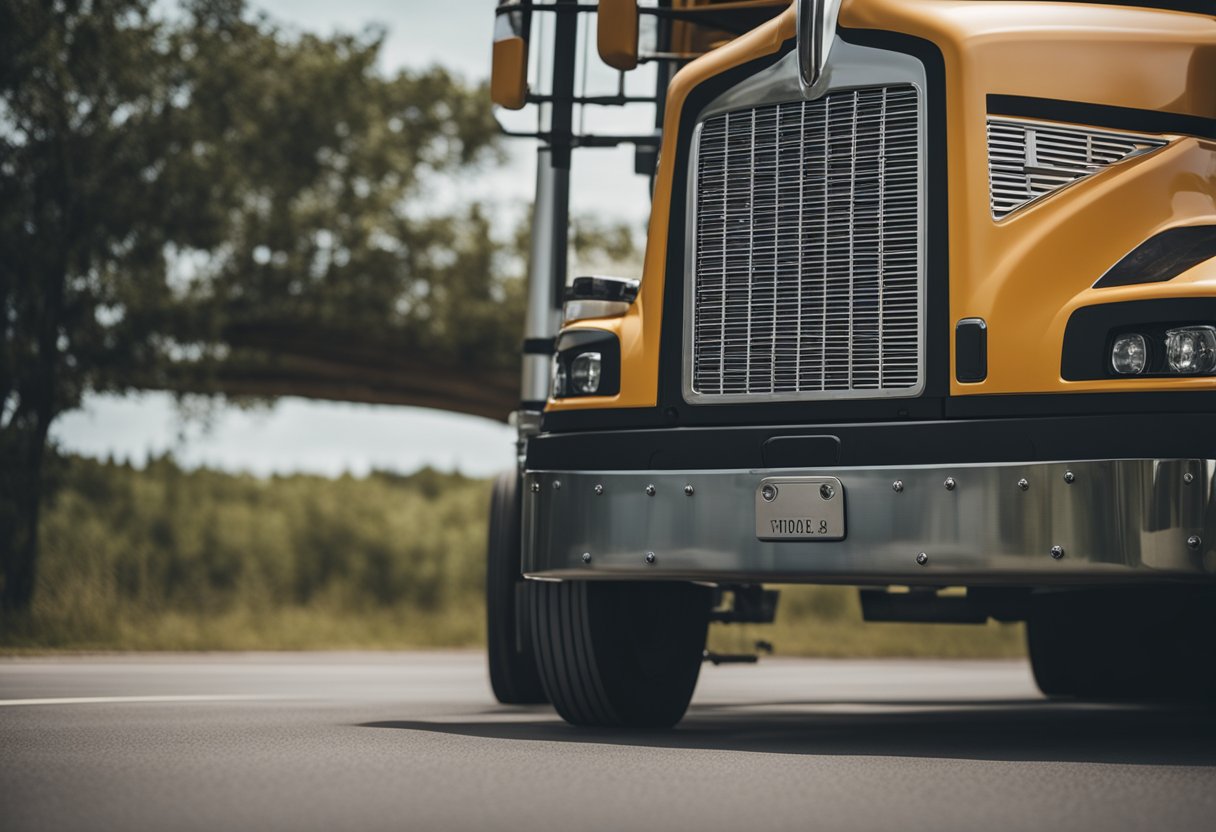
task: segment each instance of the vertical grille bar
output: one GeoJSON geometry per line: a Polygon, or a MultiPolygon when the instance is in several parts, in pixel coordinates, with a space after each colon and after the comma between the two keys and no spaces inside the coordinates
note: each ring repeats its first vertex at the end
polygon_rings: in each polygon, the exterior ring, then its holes
{"type": "Polygon", "coordinates": [[[921,331],[919,104],[917,89],[909,84],[835,92],[814,101],[798,101],[712,116],[701,125],[696,166],[696,199],[690,376],[691,392],[708,399],[757,396],[772,399],[915,394],[922,384],[921,331]]]}

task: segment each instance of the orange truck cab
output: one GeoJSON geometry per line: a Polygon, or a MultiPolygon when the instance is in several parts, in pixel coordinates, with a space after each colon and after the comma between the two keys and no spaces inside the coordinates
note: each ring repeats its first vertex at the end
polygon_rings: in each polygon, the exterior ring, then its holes
{"type": "Polygon", "coordinates": [[[698,677],[708,620],[771,621],[777,595],[764,584],[858,584],[868,620],[1025,621],[1036,680],[1047,695],[1138,697],[1216,695],[1216,421],[1216,8],[1211,2],[1078,2],[1074,0],[863,0],[600,2],[597,39],[602,60],[623,72],[647,60],[660,64],[655,135],[620,138],[657,163],[643,272],[626,278],[565,277],[564,178],[572,149],[615,140],[575,135],[562,106],[588,105],[573,94],[570,33],[590,4],[562,1],[500,5],[493,95],[500,106],[550,106],[542,143],[521,426],[521,467],[497,485],[487,581],[491,674],[502,701],[551,701],[569,722],[603,725],[670,725],[682,717],[698,677]],[[556,17],[550,94],[527,89],[528,21],[544,13],[556,17]]]}

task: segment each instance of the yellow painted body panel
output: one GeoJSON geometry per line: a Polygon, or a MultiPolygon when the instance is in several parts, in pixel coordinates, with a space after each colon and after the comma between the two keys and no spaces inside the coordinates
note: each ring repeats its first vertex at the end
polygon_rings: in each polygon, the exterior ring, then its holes
{"type": "MultiPolygon", "coordinates": [[[[1174,226],[1216,223],[1216,142],[1172,135],[1164,149],[1109,167],[997,222],[990,216],[986,124],[988,94],[1037,97],[1216,118],[1216,18],[1127,7],[1072,3],[945,0],[844,0],[840,27],[898,32],[930,40],[942,50],[946,84],[951,395],[1151,390],[1216,389],[1216,378],[1137,379],[1067,382],[1060,378],[1061,347],[1067,318],[1076,308],[1098,302],[1216,295],[1216,262],[1203,263],[1171,281],[1098,290],[1090,288],[1102,274],[1147,237],[1174,226]],[[954,381],[953,324],[965,317],[983,317],[988,325],[988,377],[983,383],[963,384],[954,381]]],[[[665,274],[673,166],[680,109],[690,89],[709,76],[774,51],[795,34],[793,10],[686,66],[673,80],[666,110],[662,161],[656,185],[641,292],[631,314],[614,322],[580,322],[579,326],[617,330],[622,336],[622,387],[619,396],[552,401],[550,409],[652,406],[656,403],[660,316],[664,279],[683,279],[665,274]]]]}
{"type": "Polygon", "coordinates": [[[841,26],[899,31],[933,41],[943,52],[947,90],[950,321],[979,316],[988,322],[988,378],[973,385],[951,381],[951,395],[1216,388],[1216,379],[1119,379],[1068,383],[1060,378],[1061,347],[1068,316],[1076,307],[1106,301],[1216,294],[1209,263],[1206,281],[1175,281],[1101,290],[1088,288],[1110,267],[1149,236],[1171,226],[1216,222],[1216,144],[1184,138],[1150,155],[1116,165],[994,223],[989,209],[986,124],[988,94],[1031,96],[1210,117],[1216,113],[1216,20],[1195,15],[1072,3],[955,2],[951,0],[848,0],[841,9],[841,26]]]}

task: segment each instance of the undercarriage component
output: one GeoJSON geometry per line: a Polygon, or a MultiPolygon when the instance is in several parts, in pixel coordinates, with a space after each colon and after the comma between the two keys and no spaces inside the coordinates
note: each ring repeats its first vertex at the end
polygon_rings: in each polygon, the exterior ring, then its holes
{"type": "Polygon", "coordinates": [[[758,663],[760,652],[770,656],[773,652],[773,646],[770,642],[759,640],[754,643],[755,653],[740,653],[736,654],[726,653],[720,653],[708,650],[704,650],[703,659],[716,666],[724,664],[753,664],[758,663]]]}
{"type": "Polygon", "coordinates": [[[710,622],[725,623],[772,623],[775,619],[780,590],[768,590],[759,585],[727,585],[719,587],[715,594],[715,608],[710,617],[710,622]],[[723,597],[727,592],[732,596],[732,605],[726,609],[719,609],[723,597]]]}
{"type": "Polygon", "coordinates": [[[869,622],[958,623],[983,624],[990,618],[1005,622],[1024,620],[1029,600],[1029,590],[1014,588],[980,587],[968,589],[965,595],[944,594],[931,587],[914,587],[907,591],[894,592],[883,589],[861,589],[860,594],[863,619],[869,622]]]}

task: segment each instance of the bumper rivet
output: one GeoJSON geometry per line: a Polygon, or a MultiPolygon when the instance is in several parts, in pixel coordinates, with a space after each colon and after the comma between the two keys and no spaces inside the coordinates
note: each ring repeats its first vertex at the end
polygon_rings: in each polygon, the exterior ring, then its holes
{"type": "Polygon", "coordinates": [[[1028,490],[1030,486],[1029,482],[1024,478],[1019,479],[1017,484],[1020,490],[1024,491],[1028,490]]]}
{"type": "Polygon", "coordinates": [[[652,484],[648,484],[645,488],[645,493],[649,496],[653,497],[656,493],[656,487],[652,484]]]}
{"type": "Polygon", "coordinates": [[[540,490],[540,486],[539,482],[533,481],[531,484],[531,491],[534,493],[538,493],[540,490]]]}
{"type": "Polygon", "coordinates": [[[586,564],[591,562],[592,558],[591,554],[588,552],[584,552],[582,555],[582,561],[586,564]]]}
{"type": "Polygon", "coordinates": [[[894,492],[898,493],[902,493],[904,489],[904,484],[902,480],[895,480],[892,484],[892,488],[894,492]]]}
{"type": "Polygon", "coordinates": [[[928,563],[929,558],[926,552],[919,552],[916,557],[916,561],[919,565],[924,566],[928,563]]]}
{"type": "Polygon", "coordinates": [[[1063,476],[1064,482],[1071,485],[1075,482],[1076,478],[1075,474],[1071,471],[1066,471],[1063,476]]]}
{"type": "Polygon", "coordinates": [[[1197,550],[1202,546],[1202,541],[1200,537],[1196,535],[1193,535],[1188,538],[1187,543],[1188,547],[1193,550],[1197,550]]]}
{"type": "Polygon", "coordinates": [[[687,483],[684,487],[684,493],[688,496],[693,496],[695,490],[694,489],[693,485],[687,483]]]}
{"type": "Polygon", "coordinates": [[[944,486],[947,491],[953,491],[956,487],[956,480],[952,477],[947,477],[944,482],[944,486]]]}
{"type": "Polygon", "coordinates": [[[562,485],[560,480],[553,480],[553,488],[555,491],[561,489],[562,485]]]}
{"type": "Polygon", "coordinates": [[[1063,558],[1065,553],[1063,547],[1058,545],[1053,545],[1050,550],[1050,554],[1052,558],[1058,560],[1063,558]]]}
{"type": "Polygon", "coordinates": [[[656,556],[654,552],[646,552],[645,557],[646,563],[650,564],[654,564],[656,560],[656,556]]]}
{"type": "Polygon", "coordinates": [[[602,484],[596,484],[593,490],[596,495],[602,495],[604,491],[604,488],[602,484]]]}
{"type": "Polygon", "coordinates": [[[1194,473],[1188,472],[1183,475],[1183,482],[1188,485],[1194,482],[1194,473]]]}

